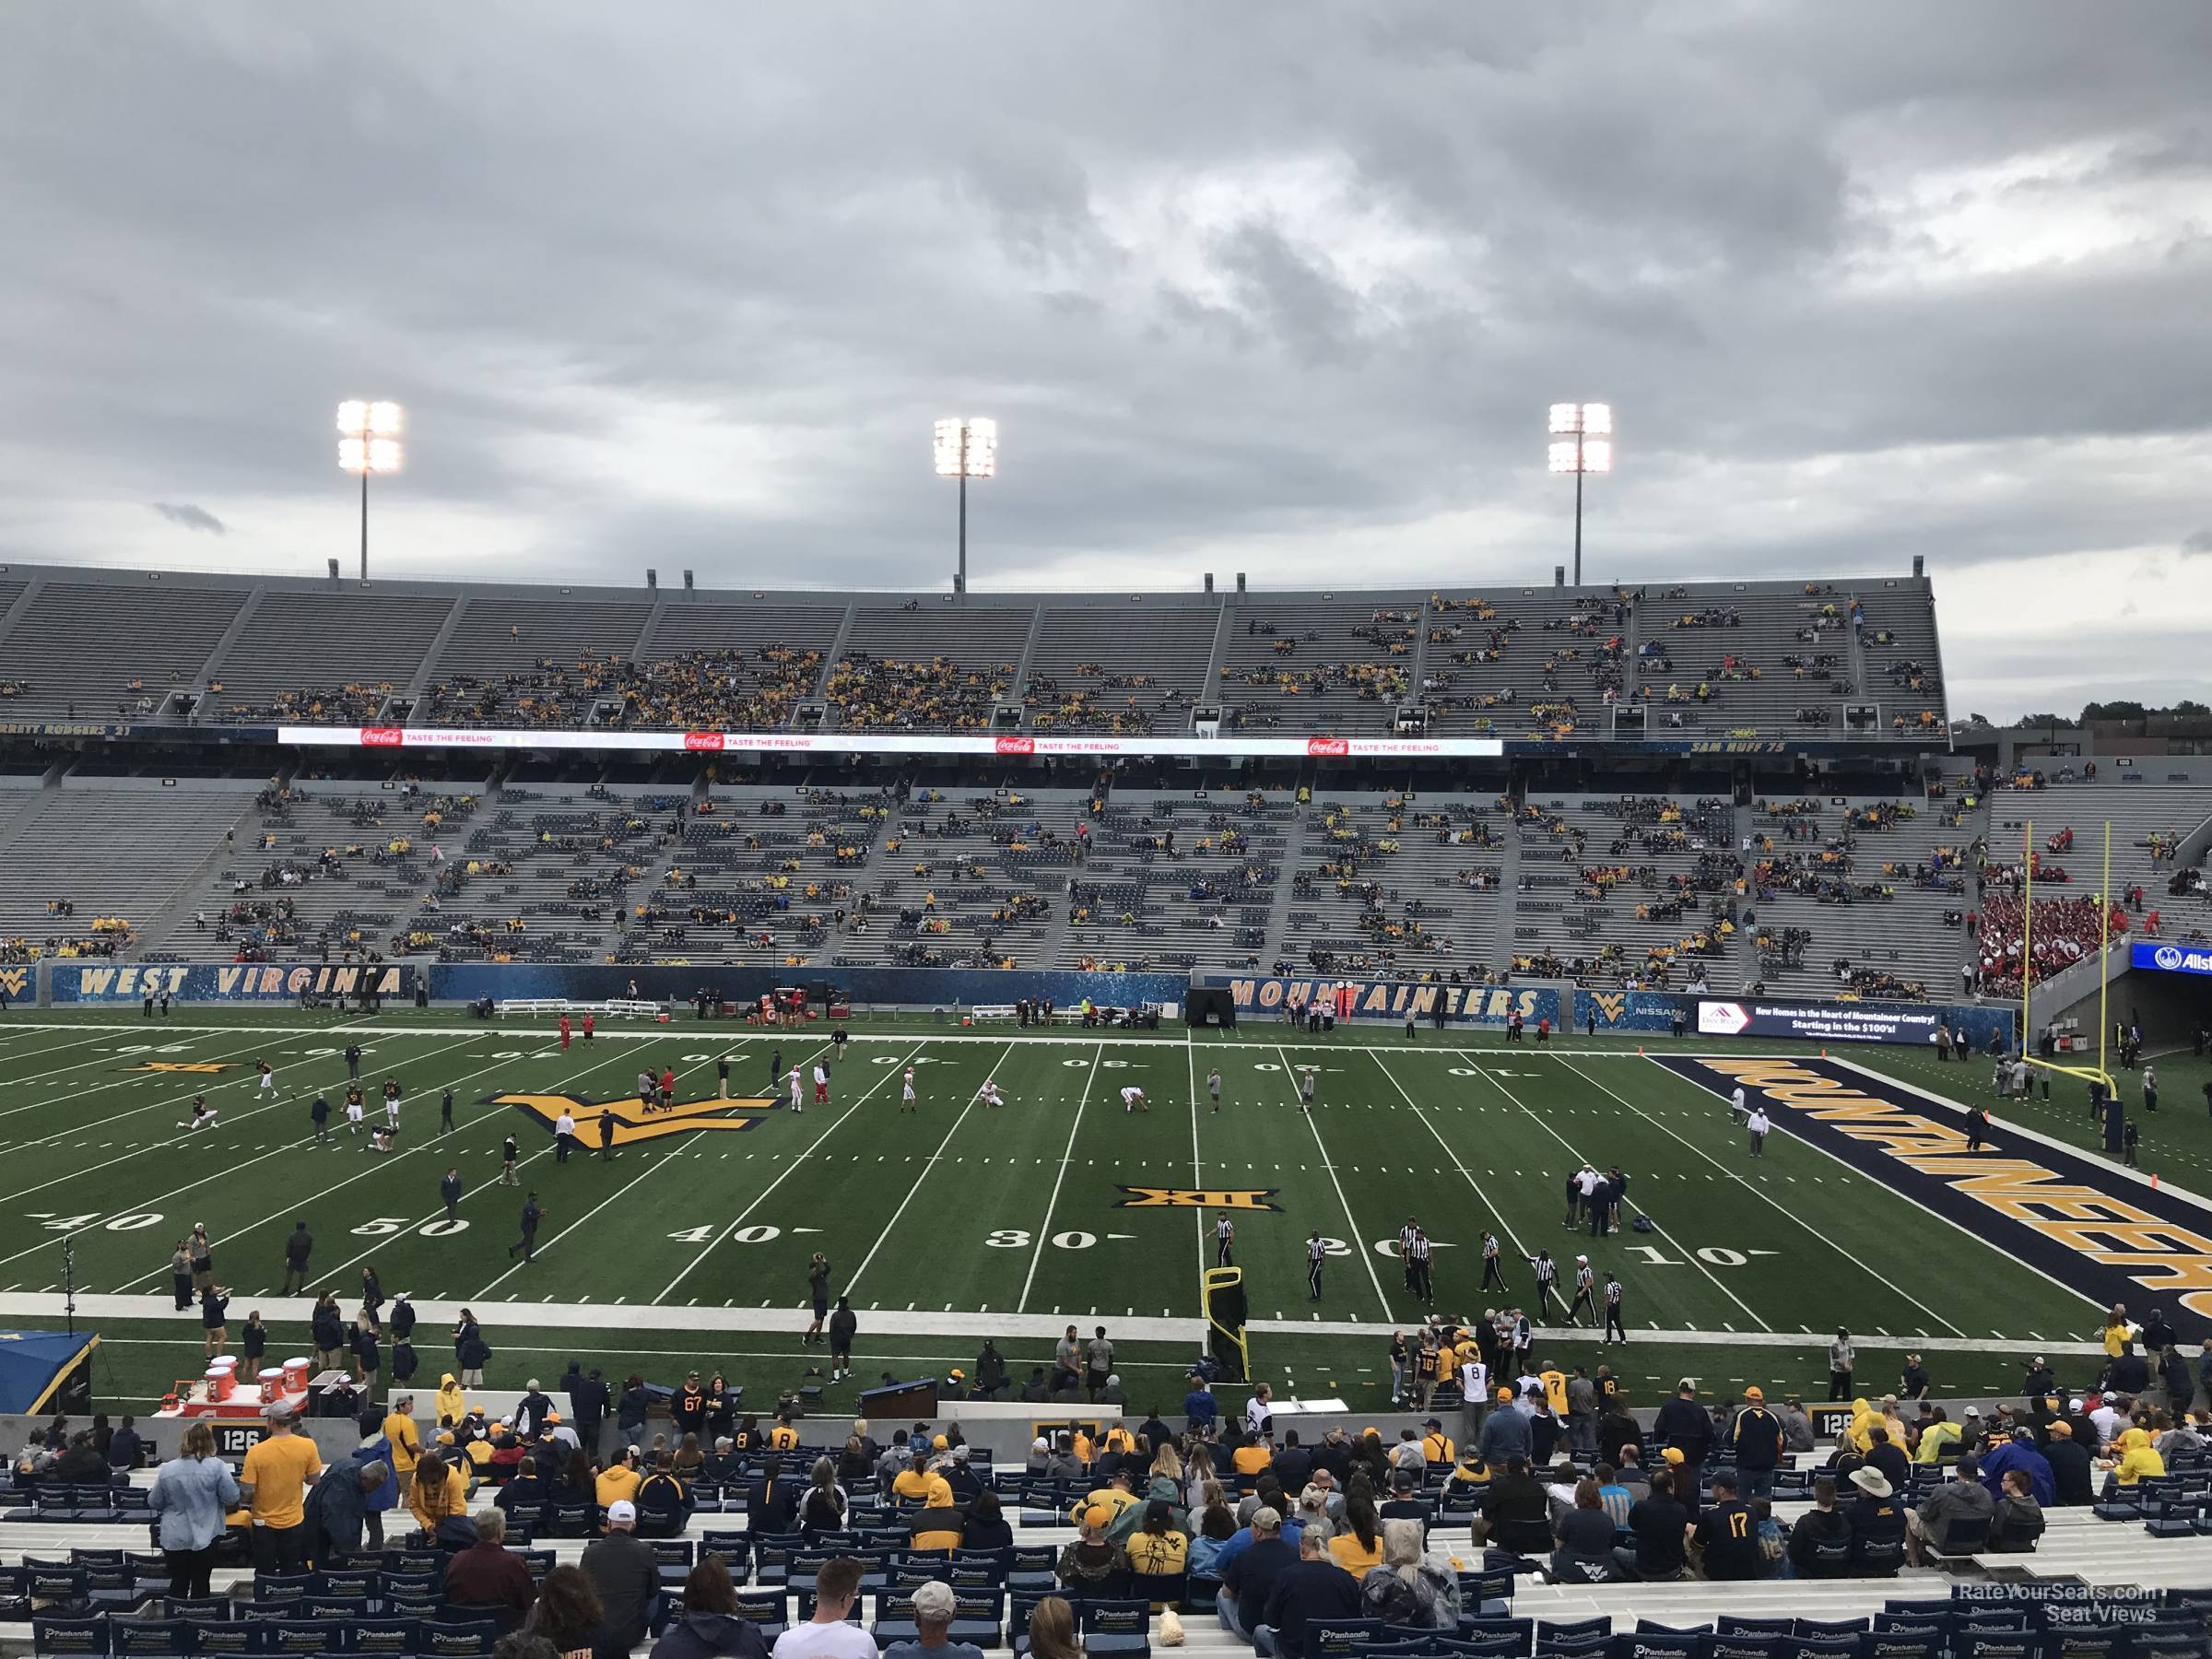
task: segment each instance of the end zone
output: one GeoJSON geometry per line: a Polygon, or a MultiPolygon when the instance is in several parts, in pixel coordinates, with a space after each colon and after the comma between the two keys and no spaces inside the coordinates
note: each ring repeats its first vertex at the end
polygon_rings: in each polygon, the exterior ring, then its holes
{"type": "Polygon", "coordinates": [[[2006,1253],[2099,1309],[2168,1296],[2191,1316],[2174,1323],[2194,1342],[2212,1334],[2212,1204],[2186,1192],[2149,1182],[2095,1158],[2014,1125],[1995,1123],[1983,1151],[1970,1154],[1963,1127],[1949,1120],[1969,1109],[1850,1063],[1824,1058],[1653,1055],[1652,1061],[1723,1100],[1739,1086],[1764,1105],[1774,1124],[1944,1220],[2006,1253]]]}

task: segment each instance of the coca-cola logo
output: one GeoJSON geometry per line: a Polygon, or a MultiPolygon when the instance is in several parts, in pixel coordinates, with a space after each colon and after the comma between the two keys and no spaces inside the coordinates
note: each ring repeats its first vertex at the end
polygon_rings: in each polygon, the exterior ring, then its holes
{"type": "Polygon", "coordinates": [[[718,732],[688,732],[684,734],[684,748],[688,751],[721,751],[724,747],[724,735],[718,732]]]}
{"type": "Polygon", "coordinates": [[[359,740],[363,747],[401,747],[404,741],[403,729],[398,726],[368,726],[360,729],[359,740]]]}
{"type": "Polygon", "coordinates": [[[999,735],[995,741],[995,749],[998,754],[1022,756],[1035,754],[1035,741],[1033,737],[1016,735],[999,735]]]}
{"type": "Polygon", "coordinates": [[[1346,738],[1308,738],[1306,747],[1308,755],[1314,757],[1344,757],[1349,755],[1349,742],[1346,738]]]}

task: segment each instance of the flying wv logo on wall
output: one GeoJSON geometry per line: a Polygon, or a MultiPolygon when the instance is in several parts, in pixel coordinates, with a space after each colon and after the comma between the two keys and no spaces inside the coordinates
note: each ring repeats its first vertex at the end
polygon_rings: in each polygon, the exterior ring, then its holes
{"type": "Polygon", "coordinates": [[[587,1147],[600,1145],[602,1118],[612,1118],[615,1124],[612,1144],[618,1147],[693,1132],[744,1132],[754,1128],[779,1102],[770,1098],[708,1099],[648,1109],[638,1097],[606,1101],[588,1101],[565,1094],[507,1093],[488,1097],[488,1103],[514,1107],[551,1135],[564,1110],[574,1116],[578,1139],[587,1147]]]}
{"type": "Polygon", "coordinates": [[[30,970],[20,967],[0,969],[0,990],[12,999],[21,999],[30,994],[30,970]]]}
{"type": "Polygon", "coordinates": [[[1588,994],[1607,1024],[1618,1023],[1630,1003],[1626,994],[1615,992],[1595,992],[1588,994]]]}

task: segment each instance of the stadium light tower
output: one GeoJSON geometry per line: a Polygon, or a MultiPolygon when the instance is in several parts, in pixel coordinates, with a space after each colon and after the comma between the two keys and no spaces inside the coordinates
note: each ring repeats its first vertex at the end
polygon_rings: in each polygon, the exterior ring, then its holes
{"type": "Polygon", "coordinates": [[[955,594],[965,594],[967,570],[967,487],[969,478],[987,479],[995,477],[997,450],[996,421],[989,418],[944,418],[935,423],[934,460],[936,476],[959,480],[959,547],[955,594]]]}
{"type": "Polygon", "coordinates": [[[1548,470],[1554,474],[1572,474],[1575,478],[1575,506],[1573,578],[1575,586],[1582,586],[1583,500],[1584,475],[1610,473],[1614,458],[1612,406],[1603,403],[1559,403],[1549,406],[1548,470]]]}
{"type": "Polygon", "coordinates": [[[336,417],[340,469],[359,475],[361,482],[360,531],[360,579],[366,582],[368,554],[368,487],[370,475],[395,473],[401,469],[403,455],[399,436],[405,420],[401,405],[388,401],[345,400],[338,406],[336,417]]]}

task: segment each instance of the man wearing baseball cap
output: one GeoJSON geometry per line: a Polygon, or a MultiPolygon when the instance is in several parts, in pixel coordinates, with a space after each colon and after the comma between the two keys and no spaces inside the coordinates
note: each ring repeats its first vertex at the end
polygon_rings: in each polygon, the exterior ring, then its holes
{"type": "Polygon", "coordinates": [[[1763,1391],[1755,1384],[1744,1390],[1744,1404],[1734,1419],[1732,1438],[1735,1448],[1736,1471],[1741,1478],[1742,1497],[1747,1500],[1771,1498],[1774,1475],[1783,1452],[1783,1433],[1779,1418],[1765,1407],[1763,1391]]]}
{"type": "Polygon", "coordinates": [[[957,1612],[957,1598],[947,1583],[933,1580],[915,1587],[912,1595],[912,1617],[919,1635],[915,1641],[896,1642],[887,1650],[887,1659],[915,1659],[924,1654],[935,1659],[984,1659],[981,1650],[972,1644],[949,1641],[948,1632],[957,1612]]]}
{"type": "Polygon", "coordinates": [[[636,1535],[637,1509],[629,1500],[618,1500],[606,1510],[606,1534],[585,1547],[579,1564],[598,1592],[603,1609],[603,1623],[593,1642],[598,1659],[620,1659],[643,1638],[659,1604],[660,1590],[658,1567],[652,1547],[636,1535]]]}
{"type": "Polygon", "coordinates": [[[1493,1469],[1502,1468],[1510,1457],[1529,1458],[1534,1446],[1529,1415],[1514,1403],[1512,1389],[1502,1385],[1497,1390],[1498,1405],[1484,1420],[1476,1444],[1480,1462],[1493,1469]]]}

